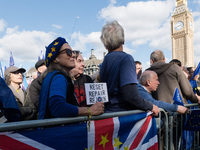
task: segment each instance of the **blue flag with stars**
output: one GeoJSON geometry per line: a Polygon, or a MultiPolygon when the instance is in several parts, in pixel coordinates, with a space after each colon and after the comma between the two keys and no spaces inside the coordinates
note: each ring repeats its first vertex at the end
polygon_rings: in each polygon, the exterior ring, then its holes
{"type": "Polygon", "coordinates": [[[191,80],[197,75],[199,74],[200,70],[200,61],[197,67],[194,72],[191,80]]]}
{"type": "Polygon", "coordinates": [[[196,75],[199,75],[200,69],[200,63],[199,63],[193,74],[193,75],[190,81],[189,81],[193,89],[193,91],[196,95],[197,84],[197,81],[195,80],[193,80],[196,75]]]}
{"type": "Polygon", "coordinates": [[[199,120],[200,116],[200,110],[198,109],[194,110],[193,109],[184,127],[184,130],[196,131],[200,131],[200,118],[199,120]]]}
{"type": "Polygon", "coordinates": [[[177,87],[176,87],[173,98],[174,102],[174,104],[180,105],[184,106],[180,93],[177,87]]]}
{"type": "Polygon", "coordinates": [[[8,66],[14,66],[15,64],[14,63],[14,59],[11,51],[10,54],[10,64],[9,62],[10,65],[8,66]]]}

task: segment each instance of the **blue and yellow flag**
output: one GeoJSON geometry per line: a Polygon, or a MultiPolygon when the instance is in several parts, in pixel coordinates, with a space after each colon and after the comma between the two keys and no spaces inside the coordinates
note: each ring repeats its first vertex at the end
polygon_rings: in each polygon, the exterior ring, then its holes
{"type": "Polygon", "coordinates": [[[14,66],[15,65],[14,60],[12,53],[11,51],[10,53],[10,59],[9,66],[14,66]]]}
{"type": "Polygon", "coordinates": [[[180,93],[177,87],[176,87],[173,98],[174,102],[174,104],[180,105],[184,106],[180,93]]]}
{"type": "Polygon", "coordinates": [[[200,63],[199,63],[193,74],[193,75],[190,81],[189,81],[193,89],[193,91],[196,95],[197,85],[197,81],[195,80],[193,80],[196,75],[199,75],[200,69],[200,63]]]}
{"type": "Polygon", "coordinates": [[[200,118],[199,120],[200,116],[200,111],[198,108],[197,110],[193,110],[190,115],[184,127],[184,130],[196,131],[200,131],[200,118]]]}
{"type": "Polygon", "coordinates": [[[38,55],[38,60],[45,59],[45,57],[42,51],[41,52],[39,57],[38,55]]]}
{"type": "Polygon", "coordinates": [[[192,81],[194,77],[200,73],[200,61],[197,67],[194,72],[192,77],[191,79],[192,81]]]}

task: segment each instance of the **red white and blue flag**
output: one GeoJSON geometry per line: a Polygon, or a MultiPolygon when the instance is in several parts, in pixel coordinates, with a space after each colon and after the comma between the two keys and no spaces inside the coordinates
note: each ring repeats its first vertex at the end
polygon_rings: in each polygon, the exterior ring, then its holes
{"type": "Polygon", "coordinates": [[[51,150],[55,149],[64,150],[109,150],[131,150],[135,149],[140,150],[154,150],[158,149],[157,131],[155,118],[151,118],[153,117],[147,113],[141,113],[139,114],[129,115],[118,117],[111,118],[95,121],[90,121],[90,129],[87,128],[87,123],[79,123],[62,126],[48,128],[27,130],[25,131],[0,133],[0,149],[21,149],[27,149],[31,150],[44,149],[51,150]]]}

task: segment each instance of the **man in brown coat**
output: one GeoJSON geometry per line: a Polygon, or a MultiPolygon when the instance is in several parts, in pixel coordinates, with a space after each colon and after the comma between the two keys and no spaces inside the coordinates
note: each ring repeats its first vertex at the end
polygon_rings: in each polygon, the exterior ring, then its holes
{"type": "Polygon", "coordinates": [[[194,94],[191,86],[188,80],[181,69],[177,65],[168,63],[165,63],[165,57],[162,51],[158,50],[156,50],[151,53],[150,58],[151,64],[152,64],[150,68],[146,69],[148,70],[152,70],[156,72],[158,76],[158,81],[159,79],[160,84],[157,89],[157,91],[153,93],[153,97],[156,99],[162,100],[169,103],[173,103],[173,97],[176,87],[177,87],[179,91],[182,98],[184,104],[187,104],[187,99],[194,103],[200,103],[200,96],[194,94]]]}

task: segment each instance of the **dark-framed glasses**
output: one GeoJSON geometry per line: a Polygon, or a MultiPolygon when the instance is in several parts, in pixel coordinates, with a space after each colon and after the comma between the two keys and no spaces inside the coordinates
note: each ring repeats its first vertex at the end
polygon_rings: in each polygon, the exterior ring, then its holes
{"type": "Polygon", "coordinates": [[[70,57],[72,57],[72,53],[76,54],[74,53],[75,52],[70,49],[64,49],[60,51],[59,54],[65,53],[70,57]]]}

